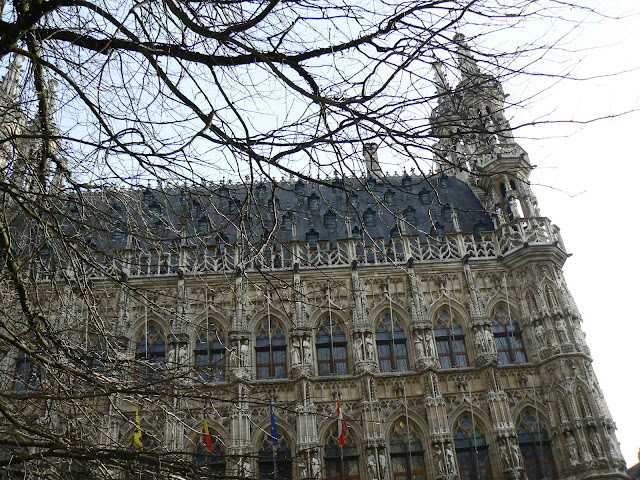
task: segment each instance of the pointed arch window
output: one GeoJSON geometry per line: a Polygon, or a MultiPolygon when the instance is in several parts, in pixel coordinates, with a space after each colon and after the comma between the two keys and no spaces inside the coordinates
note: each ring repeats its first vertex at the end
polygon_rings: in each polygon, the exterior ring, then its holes
{"type": "Polygon", "coordinates": [[[198,381],[203,383],[218,382],[224,381],[225,365],[225,338],[222,332],[216,329],[214,325],[210,325],[201,329],[196,339],[194,351],[197,376],[198,381]]]}
{"type": "Polygon", "coordinates": [[[225,478],[225,472],[226,464],[225,453],[223,449],[212,435],[213,450],[210,452],[201,442],[198,446],[195,452],[194,459],[196,464],[207,472],[207,478],[217,478],[221,479],[225,478]]]}
{"type": "Polygon", "coordinates": [[[287,374],[286,343],[286,338],[281,328],[277,323],[270,319],[266,319],[261,325],[257,333],[255,350],[256,352],[256,373],[258,379],[285,378],[287,374]]]}
{"type": "Polygon", "coordinates": [[[468,359],[465,342],[465,337],[463,329],[456,321],[447,308],[443,308],[439,313],[434,330],[435,337],[440,363],[442,369],[469,367],[468,359]]]}
{"type": "Polygon", "coordinates": [[[258,455],[258,462],[259,478],[269,480],[288,480],[292,479],[292,461],[291,450],[285,439],[280,439],[277,445],[274,446],[270,439],[265,439],[258,455]]]}
{"type": "Polygon", "coordinates": [[[316,349],[318,364],[318,373],[320,376],[335,375],[344,375],[348,373],[347,347],[347,337],[342,326],[335,323],[331,316],[327,315],[316,335],[316,349]]]}
{"type": "Polygon", "coordinates": [[[473,423],[469,417],[465,415],[459,420],[454,438],[455,450],[461,479],[466,480],[491,480],[492,477],[488,451],[488,446],[485,437],[480,430],[474,427],[473,423]]]}
{"type": "Polygon", "coordinates": [[[15,365],[15,377],[14,390],[16,391],[37,390],[41,388],[42,369],[39,363],[33,359],[33,357],[26,352],[19,350],[15,365]]]}
{"type": "Polygon", "coordinates": [[[557,472],[552,452],[550,439],[546,430],[540,424],[530,410],[525,410],[522,414],[518,430],[518,441],[524,463],[525,471],[529,479],[555,480],[559,478],[557,472]]]}
{"type": "Polygon", "coordinates": [[[340,447],[338,439],[333,436],[330,437],[325,449],[325,456],[324,456],[326,476],[326,480],[360,480],[359,463],[359,455],[357,446],[350,437],[347,430],[345,441],[346,443],[344,447],[340,447]]]}
{"type": "Polygon", "coordinates": [[[421,440],[417,434],[418,430],[414,424],[408,424],[405,420],[401,420],[396,423],[392,436],[390,447],[392,480],[426,480],[427,477],[424,456],[424,449],[421,440]]]}
{"type": "Polygon", "coordinates": [[[136,377],[139,382],[143,383],[147,382],[156,383],[161,382],[166,353],[166,343],[165,339],[157,325],[153,323],[148,323],[146,332],[141,334],[136,345],[135,357],[136,361],[136,377]]]}
{"type": "Polygon", "coordinates": [[[527,359],[522,336],[522,332],[518,323],[511,318],[506,309],[501,306],[495,310],[493,317],[492,330],[498,355],[499,363],[503,365],[526,363],[527,359]]]}
{"type": "Polygon", "coordinates": [[[405,332],[400,323],[393,316],[390,312],[386,312],[380,319],[376,333],[376,342],[380,372],[405,371],[409,370],[407,350],[407,340],[405,332]]]}

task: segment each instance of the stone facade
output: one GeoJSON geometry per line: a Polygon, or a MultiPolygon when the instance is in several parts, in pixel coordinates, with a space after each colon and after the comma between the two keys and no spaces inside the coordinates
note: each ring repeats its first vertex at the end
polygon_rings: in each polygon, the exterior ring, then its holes
{"type": "MultiPolygon", "coordinates": [[[[37,277],[51,297],[46,304],[59,323],[108,319],[110,361],[132,366],[131,384],[158,387],[148,395],[135,395],[123,390],[107,395],[73,416],[78,428],[91,431],[86,438],[97,445],[134,446],[135,412],[139,411],[145,449],[187,455],[230,477],[272,478],[275,464],[280,479],[536,479],[626,478],[612,420],[591,365],[592,360],[581,327],[581,317],[563,277],[562,267],[567,255],[557,227],[541,215],[528,181],[531,167],[526,153],[514,140],[504,113],[504,94],[498,81],[480,71],[462,38],[458,37],[461,78],[455,89],[449,86],[440,65],[435,66],[440,102],[432,116],[438,172],[426,178],[434,193],[427,201],[438,208],[429,230],[417,232],[409,208],[421,201],[417,186],[426,179],[416,175],[386,178],[377,167],[375,146],[367,145],[366,157],[372,175],[352,189],[373,199],[357,207],[365,220],[356,233],[350,215],[337,211],[345,223],[344,232],[332,236],[331,210],[320,209],[324,225],[293,222],[290,241],[264,241],[249,256],[238,238],[199,252],[185,242],[169,249],[138,248],[129,241],[119,252],[117,270],[122,280],[119,286],[95,269],[89,274],[96,304],[84,308],[71,286],[53,294],[50,271],[37,277]],[[367,235],[366,205],[389,210],[395,220],[384,235],[367,235]],[[336,402],[340,402],[346,424],[346,445],[339,446],[336,402]],[[203,451],[202,430],[205,417],[214,443],[213,453],[203,451]],[[482,211],[476,214],[459,198],[471,191],[482,211]],[[270,405],[280,441],[272,447],[270,405]],[[77,307],[69,318],[60,314],[63,303],[77,307]],[[404,210],[389,202],[394,194],[404,198],[404,210]],[[179,396],[161,390],[169,378],[179,396]],[[443,191],[450,191],[450,201],[442,201],[443,191]]],[[[34,386],[19,353],[11,351],[3,360],[4,388],[26,395],[47,387],[47,379],[34,386]]],[[[267,188],[294,191],[298,184],[282,183],[267,188]]],[[[71,418],[55,417],[55,427],[63,431],[71,418]]]]}

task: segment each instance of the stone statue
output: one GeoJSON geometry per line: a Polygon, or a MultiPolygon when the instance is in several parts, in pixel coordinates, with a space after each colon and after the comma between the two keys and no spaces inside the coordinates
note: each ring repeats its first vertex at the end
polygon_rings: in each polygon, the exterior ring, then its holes
{"type": "Polygon", "coordinates": [[[445,454],[447,470],[449,472],[455,472],[455,455],[452,448],[450,444],[445,445],[445,454]]]}
{"type": "Polygon", "coordinates": [[[437,467],[439,475],[443,475],[446,473],[445,466],[445,462],[443,457],[443,453],[439,444],[436,444],[434,448],[434,454],[433,454],[437,467]]]}
{"type": "Polygon", "coordinates": [[[244,340],[241,342],[240,349],[240,366],[245,367],[249,366],[249,344],[248,340],[244,340]]]}
{"type": "Polygon", "coordinates": [[[176,358],[176,354],[175,345],[171,344],[167,352],[167,361],[170,365],[171,364],[175,363],[176,358]]]}
{"type": "Polygon", "coordinates": [[[522,468],[522,465],[520,451],[519,447],[515,441],[511,440],[509,443],[509,447],[513,462],[514,467],[518,468],[522,468]]]}
{"type": "Polygon", "coordinates": [[[560,338],[560,342],[564,344],[569,343],[570,343],[567,331],[566,324],[562,318],[563,317],[558,317],[555,323],[559,338],[560,338]]]}
{"type": "Polygon", "coordinates": [[[361,360],[364,358],[363,346],[363,342],[361,337],[359,335],[355,337],[354,342],[356,361],[361,360]]]}
{"type": "Polygon", "coordinates": [[[186,344],[182,344],[179,348],[178,355],[178,361],[181,366],[185,367],[189,367],[189,360],[188,349],[186,344]]]}
{"type": "Polygon", "coordinates": [[[238,465],[238,469],[237,473],[239,478],[250,478],[251,476],[251,466],[247,458],[242,458],[239,463],[238,465]]]}
{"type": "Polygon", "coordinates": [[[377,469],[375,457],[372,452],[370,452],[367,457],[367,466],[368,478],[371,480],[377,479],[377,469]]]}
{"type": "Polygon", "coordinates": [[[491,353],[491,352],[495,353],[496,352],[493,335],[491,331],[488,329],[483,329],[483,331],[485,338],[486,351],[491,353]]]}
{"type": "Polygon", "coordinates": [[[604,456],[602,449],[596,430],[590,428],[589,435],[589,442],[592,451],[595,458],[600,458],[604,456]]]}
{"type": "Polygon", "coordinates": [[[305,479],[309,477],[308,476],[307,465],[305,461],[300,461],[299,463],[299,467],[300,475],[301,479],[305,479]]]}
{"type": "Polygon", "coordinates": [[[301,362],[300,347],[300,343],[299,341],[296,337],[293,341],[292,346],[293,344],[292,353],[292,364],[295,365],[299,365],[301,362]]]}
{"type": "Polygon", "coordinates": [[[577,445],[576,441],[571,432],[566,434],[566,439],[565,441],[570,461],[572,465],[578,463],[578,454],[577,445]]]}
{"type": "Polygon", "coordinates": [[[372,337],[370,333],[366,333],[368,334],[365,334],[366,354],[366,359],[370,360],[374,358],[374,345],[372,337]]]}
{"type": "Polygon", "coordinates": [[[475,332],[475,336],[474,341],[476,346],[480,352],[486,352],[487,350],[486,340],[484,335],[482,329],[477,329],[475,332]]]}
{"type": "Polygon", "coordinates": [[[311,467],[312,477],[318,479],[316,478],[320,478],[320,473],[321,469],[320,462],[317,456],[317,454],[314,454],[311,459],[311,467]]]}
{"type": "Polygon", "coordinates": [[[605,432],[605,436],[607,443],[608,448],[610,452],[613,456],[619,456],[619,453],[617,445],[615,440],[607,427],[604,431],[605,432]]]}
{"type": "Polygon", "coordinates": [[[423,337],[425,341],[426,348],[426,352],[427,356],[431,358],[436,356],[433,340],[432,336],[430,332],[426,332],[423,337]]]}
{"type": "Polygon", "coordinates": [[[416,332],[414,343],[416,351],[417,359],[421,359],[425,358],[425,350],[422,336],[420,333],[416,332]]]}
{"type": "Polygon", "coordinates": [[[545,337],[544,328],[541,324],[537,324],[535,327],[534,332],[535,330],[535,335],[539,348],[544,348],[546,345],[545,337]]]}
{"type": "Polygon", "coordinates": [[[304,336],[302,344],[304,361],[305,364],[310,365],[312,362],[311,348],[309,338],[305,337],[304,336]]]}
{"type": "Polygon", "coordinates": [[[378,457],[380,472],[380,478],[382,479],[386,479],[387,477],[387,472],[386,457],[383,451],[380,451],[378,457]]]}
{"type": "Polygon", "coordinates": [[[509,453],[505,444],[501,444],[503,445],[500,445],[500,455],[504,468],[511,468],[512,466],[512,461],[510,457],[509,453]]]}

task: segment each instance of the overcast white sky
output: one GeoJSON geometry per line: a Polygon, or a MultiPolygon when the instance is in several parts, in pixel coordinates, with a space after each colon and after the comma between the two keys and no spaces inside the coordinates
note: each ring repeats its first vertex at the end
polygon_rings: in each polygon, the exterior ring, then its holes
{"type": "MultiPolygon", "coordinates": [[[[585,125],[563,125],[528,127],[515,135],[526,137],[518,142],[528,151],[531,163],[539,166],[531,176],[542,213],[559,226],[568,251],[574,255],[566,261],[564,270],[569,286],[584,319],[583,325],[594,360],[594,367],[618,430],[617,434],[628,466],[637,463],[640,444],[640,384],[637,373],[640,368],[640,326],[638,278],[640,271],[640,185],[640,150],[636,141],[640,136],[640,113],[633,113],[585,125]]],[[[603,1],[602,8],[609,11],[635,13],[622,20],[606,20],[583,27],[580,36],[570,42],[577,51],[574,58],[580,61],[576,75],[590,76],[627,71],[618,75],[581,82],[564,81],[535,101],[535,114],[553,113],[553,118],[585,120],[640,108],[640,2],[636,0],[616,0],[612,6],[603,1]]]]}

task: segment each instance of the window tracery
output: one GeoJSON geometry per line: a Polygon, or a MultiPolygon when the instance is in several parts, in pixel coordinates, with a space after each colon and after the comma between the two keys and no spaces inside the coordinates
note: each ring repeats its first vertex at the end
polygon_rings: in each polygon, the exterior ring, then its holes
{"type": "Polygon", "coordinates": [[[426,480],[427,476],[424,456],[425,453],[421,439],[417,434],[419,430],[415,424],[406,422],[406,420],[399,420],[394,427],[391,439],[390,447],[391,465],[392,476],[393,480],[404,480],[408,479],[419,480],[426,480]]]}
{"type": "Polygon", "coordinates": [[[139,383],[147,382],[158,383],[162,378],[162,373],[164,366],[166,351],[166,341],[159,328],[155,323],[148,323],[146,331],[142,332],[136,345],[135,355],[136,363],[136,377],[139,383]]]}
{"type": "Polygon", "coordinates": [[[326,476],[326,480],[360,480],[359,463],[359,455],[357,447],[347,430],[345,437],[345,446],[341,447],[337,438],[331,435],[324,449],[324,456],[326,476]]]}
{"type": "Polygon", "coordinates": [[[493,317],[492,330],[498,355],[499,363],[503,365],[526,363],[527,359],[522,336],[522,332],[518,323],[511,318],[506,309],[501,306],[495,310],[493,317]]]}
{"type": "Polygon", "coordinates": [[[468,359],[465,342],[465,337],[463,329],[447,309],[443,308],[439,313],[434,327],[434,331],[441,368],[446,369],[468,367],[468,359]]]}
{"type": "Polygon", "coordinates": [[[335,323],[331,316],[327,315],[316,335],[316,349],[318,365],[318,373],[320,376],[335,375],[343,375],[348,373],[347,344],[347,336],[342,326],[335,323]]]}
{"type": "Polygon", "coordinates": [[[403,371],[409,370],[407,347],[407,340],[405,332],[400,323],[393,316],[390,312],[386,312],[379,320],[376,332],[376,342],[380,372],[403,371]]]}
{"type": "Polygon", "coordinates": [[[213,325],[208,325],[208,327],[201,328],[196,339],[194,349],[196,373],[198,381],[204,383],[224,381],[226,351],[225,344],[225,336],[213,325]]]}
{"type": "Polygon", "coordinates": [[[491,480],[492,476],[488,450],[488,445],[485,437],[482,433],[473,423],[469,416],[464,415],[459,419],[457,426],[454,441],[459,471],[461,480],[491,480]]]}
{"type": "Polygon", "coordinates": [[[543,428],[534,415],[531,410],[526,409],[522,414],[518,427],[518,441],[524,463],[524,468],[528,478],[533,478],[547,480],[557,480],[558,476],[551,448],[551,441],[546,429],[543,428]]]}
{"type": "Polygon", "coordinates": [[[258,455],[258,464],[259,478],[267,480],[288,480],[292,479],[292,459],[291,450],[285,438],[281,438],[276,446],[269,438],[265,438],[258,455]]]}
{"type": "Polygon", "coordinates": [[[258,329],[257,333],[255,350],[256,354],[256,374],[258,379],[281,378],[285,378],[287,374],[286,339],[283,331],[279,324],[269,318],[264,320],[258,329]]]}

